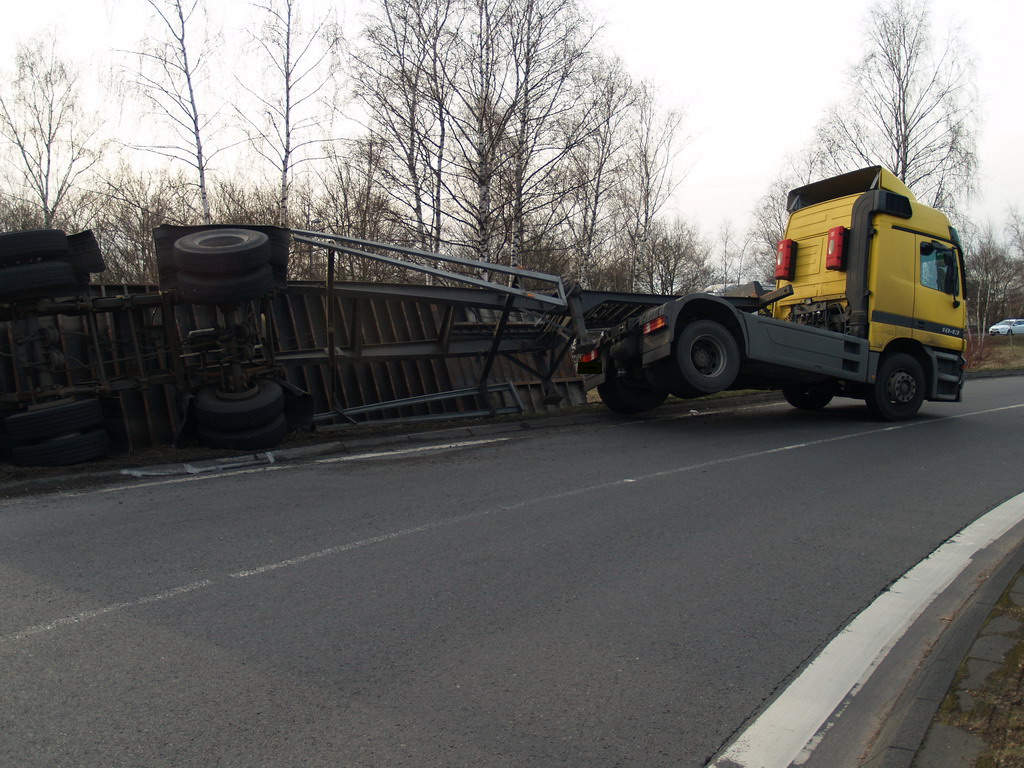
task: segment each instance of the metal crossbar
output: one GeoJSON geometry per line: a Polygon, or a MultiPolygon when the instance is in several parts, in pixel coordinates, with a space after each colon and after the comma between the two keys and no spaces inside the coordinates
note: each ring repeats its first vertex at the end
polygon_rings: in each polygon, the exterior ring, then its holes
{"type": "Polygon", "coordinates": [[[439,254],[406,247],[324,233],[301,230],[292,230],[293,240],[353,256],[367,258],[388,264],[523,298],[537,301],[559,309],[566,309],[568,305],[564,284],[559,276],[477,260],[439,254]],[[533,292],[514,286],[507,286],[481,278],[416,263],[372,252],[365,249],[376,249],[486,271],[511,275],[520,279],[525,278],[551,284],[553,288],[553,294],[533,292]]]}

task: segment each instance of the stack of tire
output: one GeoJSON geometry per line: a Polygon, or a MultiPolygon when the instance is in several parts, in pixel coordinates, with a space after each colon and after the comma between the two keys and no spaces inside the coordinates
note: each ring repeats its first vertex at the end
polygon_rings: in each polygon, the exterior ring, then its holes
{"type": "Polygon", "coordinates": [[[6,417],[3,424],[10,447],[12,463],[21,466],[62,466],[75,464],[105,456],[110,450],[110,440],[103,426],[103,416],[98,399],[74,401],[62,401],[40,405],[6,417]]]}
{"type": "Polygon", "coordinates": [[[91,273],[101,272],[106,268],[95,237],[89,230],[70,236],[63,231],[49,229],[15,232],[0,234],[0,301],[63,293],[73,294],[89,283],[91,273]]]}
{"type": "Polygon", "coordinates": [[[219,228],[188,234],[176,240],[173,247],[174,261],[177,268],[177,287],[179,297],[185,301],[197,304],[231,304],[259,298],[271,292],[274,287],[274,276],[270,263],[271,247],[268,235],[257,230],[238,228],[219,228]]]}
{"type": "MultiPolygon", "coordinates": [[[[233,227],[220,225],[197,228],[160,227],[155,233],[159,255],[164,254],[160,271],[162,289],[173,286],[181,300],[195,304],[230,305],[262,298],[283,282],[286,274],[289,232],[278,228],[233,227]],[[173,270],[167,269],[166,253],[168,241],[172,242],[173,270]]],[[[282,386],[271,379],[256,379],[248,389],[240,392],[224,391],[215,384],[204,386],[195,393],[195,420],[200,443],[212,448],[242,450],[258,450],[274,447],[285,437],[289,429],[284,411],[285,397],[282,386]]]]}
{"type": "Polygon", "coordinates": [[[242,450],[257,450],[271,448],[279,443],[286,435],[289,430],[284,411],[284,392],[280,384],[270,379],[257,379],[247,392],[231,393],[220,390],[215,384],[205,386],[197,391],[195,397],[195,415],[199,441],[210,448],[242,450]]]}

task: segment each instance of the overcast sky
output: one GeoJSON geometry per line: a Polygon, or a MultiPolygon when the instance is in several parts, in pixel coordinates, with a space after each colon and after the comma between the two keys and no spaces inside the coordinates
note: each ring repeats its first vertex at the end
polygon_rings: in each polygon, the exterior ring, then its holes
{"type": "MultiPolygon", "coordinates": [[[[693,138],[678,160],[686,177],[673,204],[676,211],[697,224],[712,237],[727,219],[740,231],[748,226],[750,210],[778,173],[786,155],[802,149],[828,105],[843,98],[848,68],[860,55],[867,4],[818,0],[737,0],[715,3],[668,0],[585,0],[603,27],[603,46],[621,55],[634,75],[652,80],[659,86],[662,103],[685,111],[684,132],[693,138]]],[[[970,55],[975,59],[982,109],[982,130],[979,138],[982,194],[968,209],[977,223],[1002,225],[1008,207],[1024,208],[1024,148],[1024,100],[1020,97],[1024,63],[1019,36],[1024,26],[1024,3],[1019,0],[932,0],[933,30],[940,34],[957,25],[970,55]]],[[[100,61],[110,48],[135,49],[143,34],[147,13],[144,0],[6,0],[0,35],[0,69],[11,70],[16,41],[56,25],[70,55],[100,61]]],[[[356,0],[338,0],[334,3],[343,21],[354,22],[363,6],[356,0]]],[[[214,0],[210,5],[244,8],[245,0],[214,0]]],[[[309,0],[319,6],[330,0],[309,0]]]]}

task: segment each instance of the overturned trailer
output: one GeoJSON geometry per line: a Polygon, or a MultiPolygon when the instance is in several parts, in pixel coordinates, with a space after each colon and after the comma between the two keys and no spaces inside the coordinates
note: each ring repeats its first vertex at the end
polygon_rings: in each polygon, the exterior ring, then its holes
{"type": "Polygon", "coordinates": [[[249,451],[274,447],[292,429],[533,412],[584,402],[585,395],[569,352],[587,341],[587,332],[616,324],[667,297],[567,291],[557,276],[328,234],[271,227],[229,226],[178,227],[164,225],[155,231],[160,280],[158,286],[91,284],[89,276],[105,269],[99,249],[90,232],[69,236],[54,230],[0,234],[0,456],[21,465],[67,465],[107,454],[195,440],[210,447],[249,451]],[[379,260],[424,275],[431,284],[359,283],[334,279],[339,256],[379,260]],[[322,282],[288,282],[289,248],[296,241],[327,251],[327,279],[322,282]]]}

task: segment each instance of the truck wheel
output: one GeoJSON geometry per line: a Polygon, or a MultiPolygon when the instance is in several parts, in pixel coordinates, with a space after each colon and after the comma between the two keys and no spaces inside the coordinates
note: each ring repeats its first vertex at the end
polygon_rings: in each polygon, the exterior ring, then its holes
{"type": "Polygon", "coordinates": [[[73,286],[78,287],[77,279],[71,265],[64,261],[46,261],[35,263],[29,263],[10,266],[0,269],[0,297],[15,297],[22,293],[27,293],[73,286]]]}
{"type": "Polygon", "coordinates": [[[277,382],[267,379],[258,379],[251,392],[236,395],[219,391],[217,385],[213,384],[201,388],[196,394],[195,402],[197,423],[210,429],[226,431],[248,429],[268,423],[284,411],[284,391],[277,382]]]}
{"type": "Polygon", "coordinates": [[[668,391],[653,388],[645,385],[631,382],[626,379],[614,376],[614,373],[609,371],[604,382],[597,387],[598,393],[604,403],[612,410],[619,413],[630,415],[653,409],[662,404],[668,396],[668,391]]]}
{"type": "Polygon", "coordinates": [[[207,447],[221,449],[244,450],[248,451],[272,448],[282,441],[288,432],[288,425],[285,416],[282,412],[267,423],[252,428],[237,430],[222,430],[198,425],[197,430],[200,442],[207,447]]]}
{"type": "Polygon", "coordinates": [[[110,452],[111,444],[107,433],[103,428],[85,432],[73,432],[28,445],[15,445],[12,449],[12,461],[16,466],[64,466],[81,463],[104,456],[110,452]]]}
{"type": "Polygon", "coordinates": [[[782,392],[787,402],[794,407],[803,410],[820,410],[829,404],[833,398],[833,394],[819,387],[811,386],[801,386],[797,387],[783,387],[782,392]]]}
{"type": "Polygon", "coordinates": [[[878,368],[876,381],[867,394],[866,401],[868,407],[875,416],[887,421],[898,421],[912,418],[919,410],[925,395],[925,378],[922,366],[914,357],[905,353],[894,353],[884,358],[878,368]]]}
{"type": "Polygon", "coordinates": [[[270,265],[264,264],[249,272],[231,276],[214,276],[198,274],[181,271],[178,275],[178,288],[180,297],[188,302],[196,304],[226,304],[246,301],[259,298],[271,292],[274,288],[273,275],[270,265]]]}
{"type": "Polygon", "coordinates": [[[245,229],[226,228],[198,232],[179,238],[173,245],[174,259],[179,269],[190,273],[217,276],[231,276],[252,271],[270,261],[271,251],[269,237],[261,232],[245,229]]]}
{"type": "Polygon", "coordinates": [[[71,403],[65,403],[35,410],[28,410],[8,416],[4,421],[4,426],[9,437],[19,441],[28,441],[67,432],[89,429],[103,425],[103,414],[98,400],[83,400],[71,403]]]}
{"type": "Polygon", "coordinates": [[[70,250],[66,234],[60,230],[32,230],[7,233],[0,235],[0,266],[7,266],[31,259],[38,259],[45,260],[66,257],[70,250]]]}
{"type": "Polygon", "coordinates": [[[686,325],[676,339],[675,346],[676,367],[682,379],[680,390],[694,389],[700,395],[715,393],[726,389],[735,381],[739,368],[739,348],[731,333],[719,323],[711,320],[697,320],[686,325]]]}

